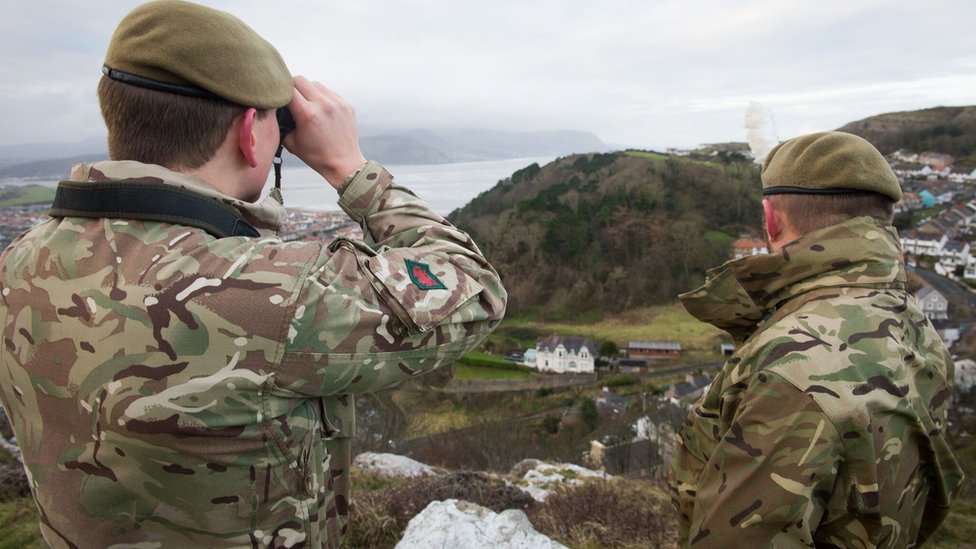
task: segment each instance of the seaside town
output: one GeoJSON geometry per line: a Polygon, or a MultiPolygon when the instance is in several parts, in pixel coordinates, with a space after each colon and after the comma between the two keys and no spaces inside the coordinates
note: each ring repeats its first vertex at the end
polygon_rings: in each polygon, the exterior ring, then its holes
{"type": "MultiPolygon", "coordinates": [[[[887,157],[903,188],[904,196],[894,209],[908,269],[922,280],[910,286],[923,311],[950,349],[969,332],[976,334],[976,262],[976,171],[955,169],[952,155],[935,152],[916,153],[900,150],[887,157]]],[[[632,428],[636,435],[628,440],[594,440],[585,461],[613,473],[620,473],[635,469],[645,469],[662,478],[669,469],[675,431],[692,405],[709,387],[713,364],[687,370],[683,380],[665,386],[651,410],[643,415],[632,428]]],[[[681,363],[682,349],[679,341],[629,341],[626,345],[609,353],[602,343],[579,336],[552,336],[538,339],[536,348],[511,352],[507,358],[540,372],[566,375],[595,373],[598,359],[603,356],[616,372],[637,374],[678,372],[674,365],[681,363]]],[[[765,241],[757,235],[744,234],[733,242],[729,257],[735,259],[768,252],[765,241]]],[[[955,376],[957,395],[970,391],[976,383],[976,361],[957,357],[955,376]]],[[[628,406],[628,401],[605,387],[595,400],[601,413],[617,414],[628,406]]],[[[731,343],[722,343],[718,351],[721,356],[730,356],[734,350],[731,343]]]]}
{"type": "MultiPolygon", "coordinates": [[[[348,218],[346,214],[340,211],[319,211],[290,208],[280,235],[283,241],[306,240],[315,240],[328,244],[337,238],[362,239],[363,233],[359,225],[348,218]]],[[[18,235],[49,218],[47,214],[50,205],[49,201],[44,202],[5,207],[0,207],[0,248],[5,247],[18,235]]],[[[16,191],[19,187],[6,187],[7,191],[16,191]]]]}
{"type": "MultiPolygon", "coordinates": [[[[663,483],[670,466],[676,432],[692,404],[708,389],[721,357],[732,355],[734,348],[730,343],[721,343],[715,350],[716,361],[699,362],[687,359],[679,341],[629,341],[619,345],[578,335],[554,335],[538,338],[535,348],[507,350],[506,360],[546,376],[542,391],[593,383],[599,371],[672,380],[658,390],[623,395],[615,393],[612,386],[604,386],[590,401],[597,415],[627,426],[620,433],[594,437],[579,461],[599,474],[622,475],[641,470],[650,478],[663,483]]],[[[956,169],[951,155],[930,152],[919,154],[899,151],[887,157],[902,185],[905,198],[895,206],[896,221],[911,278],[910,287],[922,308],[950,349],[970,332],[976,331],[976,277],[976,172],[956,169]]],[[[288,209],[288,219],[281,233],[282,240],[317,240],[327,244],[337,238],[362,239],[362,229],[341,212],[288,209]]],[[[46,202],[0,208],[0,246],[6,246],[15,236],[48,218],[46,202]]],[[[768,252],[765,241],[757,234],[742,234],[732,244],[728,256],[735,259],[768,252]]],[[[970,391],[976,383],[976,361],[957,357],[955,376],[957,394],[970,391]]],[[[578,474],[598,474],[580,467],[578,474]]],[[[364,461],[357,461],[359,467],[369,467],[364,461]]],[[[560,425],[569,419],[556,420],[560,425]]]]}

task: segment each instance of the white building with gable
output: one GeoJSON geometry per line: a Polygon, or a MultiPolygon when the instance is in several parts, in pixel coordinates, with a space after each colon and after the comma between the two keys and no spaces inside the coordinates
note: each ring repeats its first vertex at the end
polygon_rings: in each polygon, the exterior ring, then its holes
{"type": "Polygon", "coordinates": [[[537,339],[535,368],[542,372],[567,373],[595,373],[595,356],[598,348],[596,343],[579,336],[548,336],[550,337],[537,339]]]}
{"type": "Polygon", "coordinates": [[[915,296],[917,301],[925,316],[931,320],[942,320],[948,318],[948,301],[942,294],[930,286],[926,285],[921,288],[915,296]]]}

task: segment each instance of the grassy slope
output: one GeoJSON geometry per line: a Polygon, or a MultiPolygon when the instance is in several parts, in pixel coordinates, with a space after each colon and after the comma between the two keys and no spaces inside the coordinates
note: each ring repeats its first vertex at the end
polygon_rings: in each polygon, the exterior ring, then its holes
{"type": "Polygon", "coordinates": [[[38,514],[32,498],[26,498],[14,499],[0,503],[0,549],[41,549],[47,547],[40,534],[38,523],[38,514]]]}
{"type": "Polygon", "coordinates": [[[0,208],[29,204],[40,204],[38,203],[50,204],[54,197],[54,189],[36,185],[27,185],[25,186],[16,186],[0,188],[0,208]]]}
{"type": "Polygon", "coordinates": [[[700,322],[686,312],[680,304],[675,303],[667,305],[645,307],[617,315],[608,316],[591,324],[540,322],[524,318],[505,319],[502,328],[527,328],[541,334],[580,335],[602,341],[613,341],[622,348],[630,341],[675,341],[681,343],[684,350],[699,354],[713,354],[718,352],[719,343],[723,341],[723,332],[709,325],[700,322]]]}

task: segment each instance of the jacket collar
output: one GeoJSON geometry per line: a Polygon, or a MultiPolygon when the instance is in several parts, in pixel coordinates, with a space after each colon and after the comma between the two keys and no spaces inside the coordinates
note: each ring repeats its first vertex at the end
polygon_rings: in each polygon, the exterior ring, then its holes
{"type": "Polygon", "coordinates": [[[734,260],[708,271],[705,286],[678,296],[690,314],[730,333],[737,342],[744,341],[755,329],[757,324],[786,301],[813,289],[844,286],[877,287],[904,287],[906,278],[897,233],[890,225],[871,217],[857,217],[835,225],[811,232],[783,247],[778,253],[760,255],[734,260]]]}
{"type": "Polygon", "coordinates": [[[271,235],[277,233],[287,216],[280,193],[277,189],[273,189],[268,197],[260,202],[252,203],[231,197],[219,191],[204,180],[170,170],[162,166],[132,161],[104,161],[89,164],[85,163],[76,165],[71,170],[71,180],[78,182],[93,182],[116,181],[131,179],[147,180],[188,190],[196,194],[218,200],[233,207],[241,212],[242,216],[263,235],[271,235]]]}

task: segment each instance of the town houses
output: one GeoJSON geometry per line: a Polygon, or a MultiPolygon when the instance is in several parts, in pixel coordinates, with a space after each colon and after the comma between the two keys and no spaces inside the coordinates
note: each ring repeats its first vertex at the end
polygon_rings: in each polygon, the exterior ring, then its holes
{"type": "Polygon", "coordinates": [[[900,235],[902,248],[910,265],[925,264],[940,274],[952,278],[963,278],[969,280],[976,280],[976,259],[973,255],[972,243],[976,238],[976,189],[965,188],[952,191],[953,196],[961,197],[960,201],[946,205],[937,213],[924,219],[913,228],[901,231],[900,235]]]}
{"type": "MultiPolygon", "coordinates": [[[[339,211],[317,211],[290,208],[279,233],[283,241],[304,240],[318,240],[326,244],[337,238],[362,239],[363,235],[361,227],[344,213],[339,211]]],[[[20,234],[49,219],[50,201],[7,207],[0,208],[0,251],[20,234]]]]}
{"type": "Polygon", "coordinates": [[[954,167],[956,159],[951,155],[936,151],[915,152],[900,150],[887,156],[903,187],[903,198],[895,207],[896,215],[903,219],[910,216],[916,223],[901,224],[900,236],[902,247],[909,265],[922,265],[950,278],[976,281],[976,257],[971,243],[976,240],[976,169],[954,167]]]}

